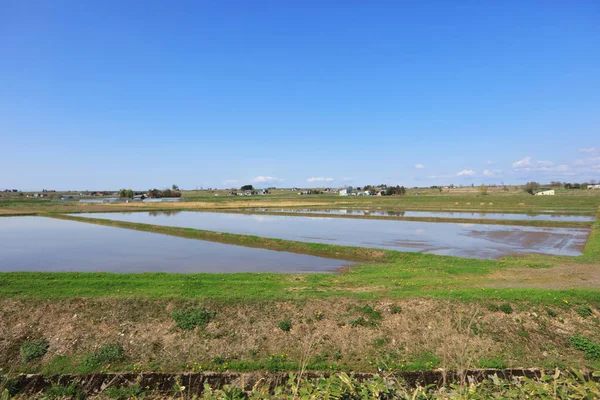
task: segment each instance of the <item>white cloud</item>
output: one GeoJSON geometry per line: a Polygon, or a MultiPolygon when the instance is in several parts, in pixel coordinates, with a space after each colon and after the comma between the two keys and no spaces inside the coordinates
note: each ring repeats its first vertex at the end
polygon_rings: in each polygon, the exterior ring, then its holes
{"type": "Polygon", "coordinates": [[[528,167],[532,165],[531,160],[532,158],[529,156],[527,156],[522,159],[513,163],[512,166],[514,168],[523,168],[528,167]]]}
{"type": "Polygon", "coordinates": [[[496,163],[495,161],[489,160],[487,163],[487,165],[495,165],[496,163]]]}
{"type": "Polygon", "coordinates": [[[600,164],[596,164],[598,165],[594,165],[590,168],[595,169],[600,169],[600,164]]]}
{"type": "Polygon", "coordinates": [[[584,153],[600,153],[600,148],[592,147],[588,148],[584,148],[579,150],[579,152],[584,153]]]}
{"type": "Polygon", "coordinates": [[[285,180],[280,178],[268,176],[258,176],[251,180],[254,183],[262,183],[281,182],[285,180]]]}
{"type": "Polygon", "coordinates": [[[332,178],[318,177],[312,177],[307,179],[307,182],[311,183],[318,182],[331,182],[335,179],[332,178]]]}
{"type": "Polygon", "coordinates": [[[483,171],[483,175],[486,176],[490,177],[495,175],[494,172],[487,169],[483,171]]]}
{"type": "Polygon", "coordinates": [[[456,174],[458,176],[472,176],[476,174],[477,173],[473,170],[470,170],[466,169],[461,171],[456,174]]]}
{"type": "Polygon", "coordinates": [[[545,166],[552,166],[554,163],[550,161],[536,161],[536,165],[544,167],[545,166]]]}
{"type": "Polygon", "coordinates": [[[415,164],[415,166],[413,166],[417,169],[421,169],[425,168],[423,164],[415,164]]]}
{"type": "Polygon", "coordinates": [[[553,167],[554,163],[552,161],[538,160],[533,161],[531,156],[527,156],[522,159],[515,162],[512,165],[513,168],[518,170],[530,172],[541,171],[547,171],[564,170],[564,165],[557,167],[553,167]]]}

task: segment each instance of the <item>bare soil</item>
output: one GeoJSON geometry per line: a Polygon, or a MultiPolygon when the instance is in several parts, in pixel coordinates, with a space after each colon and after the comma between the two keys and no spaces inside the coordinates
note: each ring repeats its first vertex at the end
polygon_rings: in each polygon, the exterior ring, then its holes
{"type": "Polygon", "coordinates": [[[19,348],[26,340],[44,338],[49,341],[48,352],[40,361],[26,367],[33,372],[62,354],[76,360],[105,344],[120,344],[125,350],[128,365],[157,363],[163,371],[176,372],[183,371],[194,362],[207,366],[215,356],[229,361],[248,362],[264,361],[274,354],[288,354],[289,360],[300,365],[315,361],[319,357],[325,362],[360,371],[374,371],[376,362],[407,364],[411,358],[430,353],[440,360],[436,367],[449,369],[465,369],[479,366],[483,360],[500,358],[510,367],[543,367],[559,364],[576,365],[580,368],[586,365],[582,354],[568,345],[568,338],[575,334],[600,338],[600,327],[595,321],[598,315],[584,319],[571,309],[555,309],[559,316],[553,319],[541,308],[532,307],[509,314],[489,311],[485,304],[469,304],[440,300],[417,300],[365,302],[351,299],[324,301],[233,304],[205,303],[204,307],[217,313],[216,318],[205,327],[186,332],[176,327],[171,315],[173,310],[192,304],[179,301],[156,301],[137,299],[117,299],[46,301],[0,299],[0,367],[5,372],[25,369],[20,359],[19,348]],[[356,309],[368,303],[383,316],[371,326],[352,326],[351,320],[371,318],[356,309]],[[291,321],[292,328],[288,333],[279,329],[278,323],[285,319],[291,321]],[[393,306],[401,306],[401,313],[392,314],[393,306]]]}
{"type": "Polygon", "coordinates": [[[494,272],[486,281],[492,281],[485,287],[502,288],[533,288],[562,290],[576,288],[592,288],[596,289],[600,287],[600,264],[585,264],[565,263],[546,268],[512,268],[494,272]]]}

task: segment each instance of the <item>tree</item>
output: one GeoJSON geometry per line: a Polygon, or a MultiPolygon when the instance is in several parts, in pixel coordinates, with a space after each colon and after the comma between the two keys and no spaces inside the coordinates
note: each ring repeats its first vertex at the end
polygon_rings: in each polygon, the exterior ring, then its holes
{"type": "Polygon", "coordinates": [[[537,182],[533,181],[527,183],[524,188],[525,191],[530,194],[534,194],[534,191],[538,189],[539,188],[539,184],[537,182]]]}
{"type": "Polygon", "coordinates": [[[255,190],[254,189],[252,185],[245,185],[240,188],[241,191],[251,190],[255,190]]]}
{"type": "Polygon", "coordinates": [[[487,195],[488,191],[488,187],[486,185],[482,184],[479,188],[479,192],[483,195],[487,195]]]}
{"type": "Polygon", "coordinates": [[[174,191],[178,191],[180,190],[178,186],[179,185],[173,184],[172,186],[172,190],[174,191]]]}
{"type": "Polygon", "coordinates": [[[388,196],[395,195],[404,195],[406,192],[406,190],[404,186],[399,186],[399,185],[395,187],[391,187],[391,186],[386,189],[386,195],[390,195],[388,196]]]}
{"type": "Polygon", "coordinates": [[[126,189],[126,196],[124,196],[130,199],[133,199],[134,195],[134,193],[132,189],[128,189],[127,191],[126,189]]]}
{"type": "Polygon", "coordinates": [[[153,198],[158,198],[162,197],[162,194],[160,190],[156,189],[150,189],[148,192],[148,197],[153,198]]]}
{"type": "Polygon", "coordinates": [[[125,189],[120,189],[118,193],[118,195],[120,198],[124,198],[127,197],[127,190],[125,189]]]}

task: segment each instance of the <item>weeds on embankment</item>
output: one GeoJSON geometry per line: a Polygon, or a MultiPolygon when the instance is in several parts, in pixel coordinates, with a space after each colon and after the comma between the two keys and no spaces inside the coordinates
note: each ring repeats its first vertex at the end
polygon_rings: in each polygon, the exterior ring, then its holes
{"type": "MultiPolygon", "coordinates": [[[[253,376],[207,375],[199,374],[194,376],[156,375],[149,378],[130,376],[126,378],[118,376],[93,377],[87,381],[62,379],[62,383],[39,384],[27,387],[25,394],[19,391],[18,384],[27,386],[27,380],[0,381],[0,400],[35,399],[138,399],[207,400],[262,399],[338,399],[357,400],[369,398],[394,400],[465,399],[480,400],[492,398],[513,399],[596,399],[600,397],[600,373],[584,374],[575,370],[565,371],[558,370],[548,372],[540,371],[472,371],[461,374],[449,373],[445,380],[440,373],[435,383],[423,383],[418,376],[405,376],[416,381],[407,383],[402,375],[384,374],[374,375],[338,373],[321,375],[294,373],[284,376],[253,376]]],[[[423,377],[428,382],[433,377],[423,377]]]]}

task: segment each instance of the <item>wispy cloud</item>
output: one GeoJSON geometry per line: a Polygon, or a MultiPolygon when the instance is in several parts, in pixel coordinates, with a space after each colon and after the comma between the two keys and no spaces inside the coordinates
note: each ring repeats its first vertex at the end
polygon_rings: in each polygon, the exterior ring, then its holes
{"type": "Polygon", "coordinates": [[[552,166],[554,163],[550,161],[536,161],[536,165],[539,166],[543,167],[552,166]]]}
{"type": "Polygon", "coordinates": [[[588,148],[583,148],[579,150],[580,151],[578,152],[591,154],[600,153],[600,148],[595,147],[592,147],[588,148]]]}
{"type": "Polygon", "coordinates": [[[522,159],[513,163],[512,166],[512,167],[517,169],[522,168],[528,167],[532,165],[532,161],[531,163],[532,158],[529,156],[527,156],[522,159]]]}
{"type": "Polygon", "coordinates": [[[483,171],[483,175],[486,176],[490,177],[495,175],[496,174],[492,171],[487,169],[483,171]]]}
{"type": "Polygon", "coordinates": [[[456,174],[456,176],[472,176],[476,174],[477,173],[473,170],[469,169],[464,169],[456,174]]]}
{"type": "Polygon", "coordinates": [[[512,164],[512,167],[517,170],[530,171],[542,171],[551,169],[554,164],[552,161],[540,160],[533,160],[531,156],[527,156],[522,159],[517,161],[512,164]]]}
{"type": "Polygon", "coordinates": [[[285,179],[275,177],[267,176],[258,176],[251,180],[254,183],[266,183],[279,182],[283,182],[284,180],[285,179]]]}
{"type": "Polygon", "coordinates": [[[425,168],[423,164],[415,164],[415,166],[413,166],[417,169],[421,169],[425,168]]]}
{"type": "Polygon", "coordinates": [[[487,165],[495,165],[496,163],[495,161],[489,160],[488,162],[487,160],[487,165]]]}
{"type": "Polygon", "coordinates": [[[307,179],[307,182],[311,183],[320,182],[331,182],[335,179],[332,178],[320,177],[312,177],[307,179]]]}
{"type": "Polygon", "coordinates": [[[238,183],[238,180],[232,179],[230,180],[224,180],[223,183],[225,185],[233,185],[238,183]]]}

